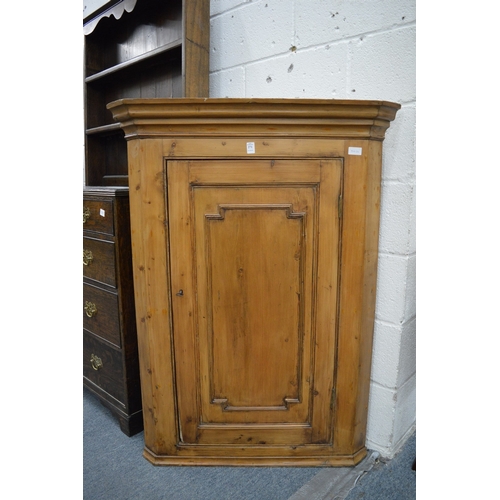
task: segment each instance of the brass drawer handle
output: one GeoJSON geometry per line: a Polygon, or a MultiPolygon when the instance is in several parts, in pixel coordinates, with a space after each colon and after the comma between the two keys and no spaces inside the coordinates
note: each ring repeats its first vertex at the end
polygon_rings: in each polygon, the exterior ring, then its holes
{"type": "Polygon", "coordinates": [[[88,301],[85,301],[85,304],[84,309],[86,313],[86,315],[90,318],[97,314],[97,309],[96,304],[88,301]]]}
{"type": "Polygon", "coordinates": [[[91,214],[90,209],[88,207],[84,207],[83,210],[83,223],[84,225],[89,218],[90,218],[91,214]]]}
{"type": "Polygon", "coordinates": [[[87,266],[90,265],[93,260],[93,255],[91,251],[83,249],[83,265],[87,266]]]}
{"type": "Polygon", "coordinates": [[[103,364],[101,358],[100,358],[93,354],[91,354],[91,357],[90,362],[93,369],[97,371],[98,370],[102,368],[103,368],[103,364]]]}

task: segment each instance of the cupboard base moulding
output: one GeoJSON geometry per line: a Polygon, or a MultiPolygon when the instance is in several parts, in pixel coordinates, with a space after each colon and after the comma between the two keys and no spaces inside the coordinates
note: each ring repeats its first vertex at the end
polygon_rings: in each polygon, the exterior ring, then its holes
{"type": "Polygon", "coordinates": [[[275,456],[250,456],[246,457],[238,455],[233,455],[227,450],[223,450],[223,456],[211,455],[207,453],[207,455],[196,454],[195,456],[185,456],[181,457],[173,456],[156,455],[145,447],[143,454],[144,458],[155,465],[164,466],[222,466],[275,467],[346,467],[355,466],[367,456],[367,449],[364,447],[353,455],[331,455],[331,454],[303,456],[295,456],[285,457],[277,453],[275,456]]]}

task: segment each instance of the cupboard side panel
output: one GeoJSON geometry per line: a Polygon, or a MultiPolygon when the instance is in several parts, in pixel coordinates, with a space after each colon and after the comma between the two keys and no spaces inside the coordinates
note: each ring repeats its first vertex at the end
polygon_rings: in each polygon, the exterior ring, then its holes
{"type": "Polygon", "coordinates": [[[367,233],[375,231],[378,238],[378,228],[372,228],[367,216],[372,207],[367,204],[366,195],[369,190],[369,166],[368,161],[369,141],[345,141],[345,152],[342,235],[342,250],[339,328],[336,403],[337,414],[334,430],[334,443],[337,450],[346,453],[353,453],[363,446],[364,440],[354,439],[354,428],[358,429],[357,437],[362,433],[365,423],[358,420],[362,412],[359,411],[360,400],[364,400],[365,389],[360,387],[364,384],[369,385],[369,372],[366,380],[366,357],[361,354],[366,351],[362,344],[365,340],[363,336],[363,329],[368,323],[364,316],[371,313],[367,308],[369,301],[365,296],[365,281],[370,272],[367,268],[373,258],[369,251],[371,246],[367,238],[367,233]],[[349,146],[363,149],[361,155],[349,155],[349,146]]]}
{"type": "Polygon", "coordinates": [[[174,450],[176,440],[175,407],[174,393],[172,383],[173,363],[171,345],[170,309],[168,265],[168,243],[164,188],[163,158],[161,142],[152,140],[133,140],[128,142],[131,223],[133,268],[139,355],[144,422],[144,437],[146,447],[154,453],[164,453],[174,450]]]}
{"type": "Polygon", "coordinates": [[[368,163],[366,173],[366,193],[365,232],[364,236],[365,246],[363,268],[364,272],[363,281],[363,299],[360,336],[359,367],[359,379],[357,399],[355,424],[353,434],[353,447],[357,449],[364,445],[366,436],[366,429],[370,383],[373,338],[376,298],[379,231],[381,184],[382,152],[382,142],[376,141],[370,141],[368,145],[368,163]]]}

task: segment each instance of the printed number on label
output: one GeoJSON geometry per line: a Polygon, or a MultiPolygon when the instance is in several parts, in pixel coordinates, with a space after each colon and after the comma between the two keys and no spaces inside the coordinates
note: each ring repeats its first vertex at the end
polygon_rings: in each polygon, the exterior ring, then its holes
{"type": "Polygon", "coordinates": [[[362,148],[360,147],[349,147],[348,150],[348,154],[351,155],[362,155],[362,148]]]}

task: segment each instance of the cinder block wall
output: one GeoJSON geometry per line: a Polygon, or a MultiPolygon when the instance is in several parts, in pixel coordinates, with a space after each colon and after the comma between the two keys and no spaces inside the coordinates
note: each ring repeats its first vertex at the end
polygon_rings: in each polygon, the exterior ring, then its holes
{"type": "Polygon", "coordinates": [[[367,440],[367,446],[387,457],[392,457],[416,427],[416,382],[415,349],[416,323],[415,290],[416,247],[415,240],[415,122],[416,94],[415,73],[416,11],[415,0],[211,0],[210,97],[286,97],[389,100],[400,103],[402,107],[387,133],[384,146],[379,265],[375,330],[367,440]]]}

